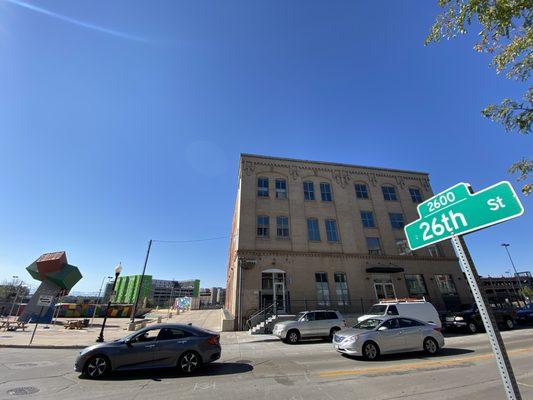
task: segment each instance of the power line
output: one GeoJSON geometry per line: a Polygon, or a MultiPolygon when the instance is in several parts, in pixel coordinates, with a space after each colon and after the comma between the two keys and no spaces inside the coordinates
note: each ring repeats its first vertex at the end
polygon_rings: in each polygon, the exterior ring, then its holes
{"type": "MultiPolygon", "coordinates": [[[[162,243],[174,243],[178,244],[183,243],[189,243],[198,242],[211,241],[224,239],[228,239],[232,237],[231,235],[227,235],[223,236],[215,237],[198,239],[186,240],[155,240],[157,239],[152,240],[153,242],[162,243]]],[[[237,235],[233,235],[234,236],[238,236],[237,235]]]]}

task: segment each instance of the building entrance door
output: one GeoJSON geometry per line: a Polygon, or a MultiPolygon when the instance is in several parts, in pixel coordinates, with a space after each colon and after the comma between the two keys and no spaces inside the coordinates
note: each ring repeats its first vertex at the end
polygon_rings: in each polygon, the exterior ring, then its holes
{"type": "Polygon", "coordinates": [[[262,270],[262,275],[261,308],[272,306],[273,311],[279,313],[285,313],[287,310],[287,300],[286,279],[286,275],[284,271],[277,269],[262,270]]]}
{"type": "Polygon", "coordinates": [[[285,285],[283,280],[282,282],[274,282],[273,298],[275,299],[275,303],[274,310],[277,313],[285,313],[286,311],[285,289],[285,285]]]}

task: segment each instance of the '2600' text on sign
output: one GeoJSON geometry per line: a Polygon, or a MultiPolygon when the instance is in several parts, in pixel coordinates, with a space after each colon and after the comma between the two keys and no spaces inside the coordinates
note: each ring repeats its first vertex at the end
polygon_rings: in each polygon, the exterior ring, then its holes
{"type": "Polygon", "coordinates": [[[454,235],[460,235],[487,227],[521,215],[525,211],[510,183],[505,180],[474,194],[468,184],[460,183],[419,204],[418,209],[420,218],[404,227],[409,247],[413,250],[444,240],[454,235]]]}

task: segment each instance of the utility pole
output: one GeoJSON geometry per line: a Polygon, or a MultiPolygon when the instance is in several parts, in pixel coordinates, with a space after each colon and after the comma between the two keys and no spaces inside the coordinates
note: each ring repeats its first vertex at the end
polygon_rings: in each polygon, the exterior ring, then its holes
{"type": "Polygon", "coordinates": [[[148,243],[148,247],[146,255],[143,269],[139,286],[136,296],[135,302],[133,306],[131,318],[132,325],[135,321],[135,315],[137,311],[138,303],[140,295],[144,280],[145,273],[152,243],[152,239],[150,239],[148,243]]]}

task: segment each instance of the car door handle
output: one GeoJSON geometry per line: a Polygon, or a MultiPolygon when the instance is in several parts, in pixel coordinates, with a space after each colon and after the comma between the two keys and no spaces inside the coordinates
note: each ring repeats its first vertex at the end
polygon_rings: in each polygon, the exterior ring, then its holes
{"type": "Polygon", "coordinates": [[[145,348],[154,348],[155,346],[155,344],[150,344],[152,345],[146,345],[145,348]]]}

